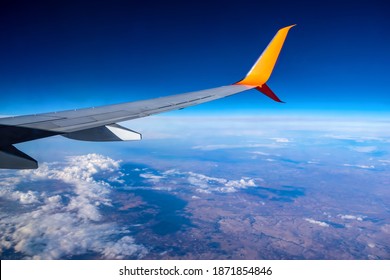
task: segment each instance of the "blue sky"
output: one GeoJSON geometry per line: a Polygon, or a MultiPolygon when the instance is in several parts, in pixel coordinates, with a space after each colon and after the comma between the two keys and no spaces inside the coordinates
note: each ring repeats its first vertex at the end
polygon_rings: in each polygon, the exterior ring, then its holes
{"type": "Polygon", "coordinates": [[[149,98],[209,88],[235,82],[244,76],[278,29],[294,23],[298,24],[290,33],[273,74],[268,84],[287,104],[277,104],[254,91],[173,113],[198,115],[207,114],[293,114],[316,113],[322,115],[348,114],[389,116],[390,102],[388,79],[390,56],[388,52],[390,19],[387,14],[386,1],[243,1],[68,1],[60,3],[56,1],[2,1],[0,8],[0,96],[1,106],[0,115],[24,114],[108,104],[149,98]]]}

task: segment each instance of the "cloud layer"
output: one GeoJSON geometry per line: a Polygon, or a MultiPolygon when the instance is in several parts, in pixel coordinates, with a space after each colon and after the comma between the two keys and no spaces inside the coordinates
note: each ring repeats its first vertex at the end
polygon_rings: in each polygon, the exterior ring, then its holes
{"type": "Polygon", "coordinates": [[[110,192],[110,185],[93,177],[98,174],[118,172],[120,162],[97,154],[88,154],[88,155],[68,157],[65,165],[57,164],[43,164],[38,170],[27,170],[16,173],[17,176],[2,178],[2,188],[0,192],[0,198],[10,201],[18,202],[20,208],[28,206],[29,208],[18,214],[8,213],[0,218],[0,255],[7,250],[13,250],[26,258],[39,259],[53,259],[72,258],[86,254],[95,254],[97,258],[118,259],[133,257],[141,257],[147,253],[146,247],[136,244],[126,228],[122,228],[113,222],[107,222],[100,207],[111,207],[110,192]],[[26,185],[31,186],[47,183],[47,180],[52,180],[53,190],[45,187],[43,191],[25,190],[26,185]],[[19,185],[21,178],[29,184],[19,185]]]}

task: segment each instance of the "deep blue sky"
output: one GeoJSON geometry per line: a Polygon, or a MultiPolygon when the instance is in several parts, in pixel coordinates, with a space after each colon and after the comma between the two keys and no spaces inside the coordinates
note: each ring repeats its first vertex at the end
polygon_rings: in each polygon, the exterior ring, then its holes
{"type": "Polygon", "coordinates": [[[386,1],[209,1],[29,1],[1,0],[0,5],[0,115],[34,113],[123,102],[203,89],[233,83],[244,76],[278,29],[294,23],[298,24],[290,33],[273,75],[268,83],[286,104],[278,104],[253,91],[185,110],[187,114],[267,112],[279,114],[316,112],[320,114],[334,114],[342,112],[366,115],[387,115],[390,110],[389,77],[390,18],[386,1]]]}

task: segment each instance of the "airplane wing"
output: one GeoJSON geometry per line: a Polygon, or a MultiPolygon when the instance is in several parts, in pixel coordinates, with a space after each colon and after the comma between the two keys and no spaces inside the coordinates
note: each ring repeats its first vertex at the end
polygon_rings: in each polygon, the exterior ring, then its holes
{"type": "Polygon", "coordinates": [[[115,141],[138,140],[142,138],[141,134],[119,125],[116,123],[129,120],[196,105],[232,95],[255,88],[274,100],[278,102],[282,102],[266,84],[271,74],[284,42],[288,32],[292,25],[279,30],[244,79],[234,84],[210,89],[152,99],[104,106],[57,112],[12,117],[0,118],[0,168],[15,169],[31,169],[39,167],[37,161],[17,149],[13,145],[19,143],[56,135],[61,135],[68,138],[87,141],[115,141]]]}

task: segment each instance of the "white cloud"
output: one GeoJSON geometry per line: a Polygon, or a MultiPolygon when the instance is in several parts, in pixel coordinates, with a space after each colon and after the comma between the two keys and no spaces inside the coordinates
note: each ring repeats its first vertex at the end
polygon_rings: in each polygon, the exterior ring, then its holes
{"type": "Polygon", "coordinates": [[[355,147],[354,145],[354,147],[350,147],[350,149],[356,151],[356,152],[365,153],[369,153],[373,152],[377,150],[377,147],[375,146],[359,146],[355,147]]]}
{"type": "Polygon", "coordinates": [[[354,167],[364,169],[375,169],[375,166],[373,165],[359,165],[347,164],[343,164],[343,166],[352,167],[354,167]]]}
{"type": "Polygon", "coordinates": [[[385,225],[381,226],[381,231],[382,231],[387,234],[390,234],[390,224],[383,224],[385,225]]]}
{"type": "Polygon", "coordinates": [[[246,179],[242,178],[239,180],[231,180],[226,183],[225,186],[229,187],[238,188],[255,187],[256,185],[253,179],[246,179]]]}
{"type": "Polygon", "coordinates": [[[287,143],[291,142],[289,139],[285,138],[271,138],[271,139],[276,141],[278,143],[287,143]]]}
{"type": "Polygon", "coordinates": [[[255,152],[251,152],[252,154],[265,156],[269,156],[272,154],[258,151],[253,151],[255,152]]]}
{"type": "Polygon", "coordinates": [[[139,176],[146,179],[151,182],[153,183],[157,183],[161,181],[161,180],[165,178],[164,176],[155,175],[150,173],[143,173],[145,174],[140,174],[139,176]]]}
{"type": "Polygon", "coordinates": [[[333,139],[346,140],[356,140],[356,138],[351,136],[343,135],[336,135],[332,134],[328,134],[323,136],[329,138],[333,139]]]}
{"type": "Polygon", "coordinates": [[[212,193],[210,190],[206,189],[196,189],[195,191],[199,193],[210,194],[212,193]]]}
{"type": "MultiPolygon", "coordinates": [[[[381,132],[382,128],[380,126],[376,127],[377,124],[366,124],[367,126],[363,129],[357,125],[358,131],[351,130],[352,135],[347,135],[339,134],[341,135],[330,134],[324,135],[324,137],[341,140],[350,140],[361,143],[368,141],[376,141],[386,143],[390,142],[388,138],[379,137],[375,136],[353,135],[356,132],[363,131],[366,133],[374,128],[374,132],[381,132]]],[[[383,129],[388,129],[388,125],[384,125],[383,129]]],[[[386,136],[387,133],[381,133],[381,134],[386,136]]],[[[388,134],[387,137],[389,136],[388,134]]]]}
{"type": "Polygon", "coordinates": [[[119,259],[131,256],[141,257],[146,254],[146,249],[141,245],[136,244],[133,238],[128,236],[129,232],[120,228],[116,223],[105,221],[100,210],[100,205],[111,206],[110,193],[110,187],[106,182],[94,180],[94,175],[106,172],[119,172],[119,162],[107,157],[95,154],[68,157],[65,167],[57,163],[43,164],[36,170],[25,170],[19,172],[20,177],[26,182],[44,183],[49,178],[60,182],[67,191],[62,193],[57,191],[52,194],[48,188],[43,191],[32,191],[22,192],[15,190],[17,180],[7,180],[16,184],[8,186],[8,191],[0,193],[0,197],[18,201],[22,204],[41,202],[30,211],[15,215],[10,214],[0,220],[0,254],[3,250],[12,249],[32,259],[59,259],[94,252],[102,258],[119,259]],[[118,236],[122,236],[118,241],[118,236]]]}
{"type": "Polygon", "coordinates": [[[163,172],[164,175],[169,175],[167,176],[171,175],[173,176],[177,174],[181,174],[178,170],[174,169],[170,169],[163,172]]]}
{"type": "Polygon", "coordinates": [[[222,178],[210,177],[202,174],[191,172],[187,172],[185,173],[188,177],[188,182],[189,180],[190,184],[195,185],[201,187],[207,187],[211,184],[225,184],[229,181],[227,180],[222,178]]]}
{"type": "Polygon", "coordinates": [[[105,247],[103,251],[103,255],[108,259],[123,259],[127,254],[128,256],[137,255],[144,255],[148,252],[147,251],[143,246],[137,245],[136,246],[134,239],[129,236],[125,236],[116,242],[112,242],[105,247]],[[123,253],[126,252],[126,255],[123,253]]]}
{"type": "Polygon", "coordinates": [[[330,225],[325,222],[319,221],[309,218],[305,218],[304,220],[312,224],[313,224],[323,227],[330,227],[328,226],[330,225]]]}
{"type": "Polygon", "coordinates": [[[219,144],[215,144],[213,145],[201,145],[192,147],[192,149],[198,150],[209,151],[225,149],[231,149],[244,148],[248,146],[246,145],[237,145],[219,144]]]}
{"type": "Polygon", "coordinates": [[[340,214],[341,215],[337,215],[342,219],[347,220],[354,220],[363,221],[364,216],[360,216],[350,215],[346,214],[348,215],[344,215],[340,214]]]}
{"type": "Polygon", "coordinates": [[[189,184],[197,188],[195,191],[201,193],[210,193],[215,192],[226,193],[235,192],[239,189],[242,189],[250,187],[255,187],[256,185],[255,181],[263,181],[259,178],[253,179],[254,178],[243,177],[237,180],[229,180],[224,178],[214,177],[208,176],[203,174],[192,172],[183,172],[173,169],[163,172],[161,177],[167,178],[167,179],[180,177],[185,179],[189,184]]]}
{"type": "Polygon", "coordinates": [[[6,187],[1,187],[0,192],[0,197],[2,197],[9,200],[15,201],[19,201],[19,203],[24,204],[30,204],[37,203],[39,202],[39,198],[36,192],[30,190],[26,192],[17,191],[14,187],[8,186],[6,187]]]}
{"type": "Polygon", "coordinates": [[[21,182],[21,178],[19,177],[14,177],[13,178],[11,174],[10,177],[1,178],[0,183],[0,191],[3,188],[7,188],[7,187],[16,185],[20,183],[21,182]]]}
{"type": "Polygon", "coordinates": [[[284,148],[284,146],[279,144],[273,143],[269,144],[225,144],[205,145],[201,145],[192,147],[192,149],[198,150],[209,151],[218,150],[229,149],[233,149],[252,148],[284,148]]]}

